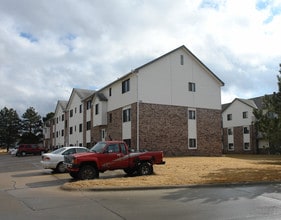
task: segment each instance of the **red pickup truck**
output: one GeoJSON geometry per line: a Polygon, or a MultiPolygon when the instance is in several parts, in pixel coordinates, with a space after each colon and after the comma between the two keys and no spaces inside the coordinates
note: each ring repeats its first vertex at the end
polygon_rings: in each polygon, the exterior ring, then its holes
{"type": "Polygon", "coordinates": [[[149,175],[153,173],[153,164],[166,164],[163,160],[163,151],[145,152],[130,152],[125,142],[121,141],[105,141],[103,142],[99,142],[94,146],[91,149],[89,153],[81,153],[70,155],[65,156],[64,163],[71,176],[76,179],[81,179],[81,180],[98,178],[100,172],[104,172],[108,170],[112,170],[123,169],[126,173],[130,175],[134,174],[143,175],[149,175]]]}

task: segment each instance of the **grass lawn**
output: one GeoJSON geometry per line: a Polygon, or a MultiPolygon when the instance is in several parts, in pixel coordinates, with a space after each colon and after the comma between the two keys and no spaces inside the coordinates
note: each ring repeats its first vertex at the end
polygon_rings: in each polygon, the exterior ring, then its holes
{"type": "Polygon", "coordinates": [[[165,157],[166,165],[154,165],[154,175],[146,176],[126,177],[123,171],[113,172],[109,171],[104,174],[101,178],[92,180],[77,181],[66,183],[65,186],[72,189],[80,189],[113,187],[148,186],[161,186],[178,185],[201,184],[228,183],[262,182],[277,181],[281,181],[281,155],[226,155],[228,156],[216,157],[165,157]],[[111,176],[105,176],[107,173],[111,176]]]}

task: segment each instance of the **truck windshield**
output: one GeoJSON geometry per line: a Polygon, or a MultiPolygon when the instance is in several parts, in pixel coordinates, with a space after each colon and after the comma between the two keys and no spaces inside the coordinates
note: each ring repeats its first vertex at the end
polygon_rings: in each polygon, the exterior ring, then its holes
{"type": "Polygon", "coordinates": [[[104,148],[106,145],[106,143],[104,142],[98,142],[97,144],[93,146],[90,150],[92,152],[98,153],[102,153],[104,148]]]}

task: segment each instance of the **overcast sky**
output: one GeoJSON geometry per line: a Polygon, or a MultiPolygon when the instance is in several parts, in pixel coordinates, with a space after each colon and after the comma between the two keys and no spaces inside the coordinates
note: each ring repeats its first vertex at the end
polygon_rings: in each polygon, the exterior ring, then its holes
{"type": "Polygon", "coordinates": [[[132,69],[136,68],[184,44],[189,49],[226,84],[222,89],[222,103],[230,102],[235,98],[252,98],[277,91],[277,77],[281,60],[281,0],[105,0],[0,0],[0,108],[6,107],[15,109],[21,116],[28,107],[33,106],[43,117],[47,113],[55,110],[57,100],[68,100],[73,88],[98,89],[126,74],[132,69]]]}

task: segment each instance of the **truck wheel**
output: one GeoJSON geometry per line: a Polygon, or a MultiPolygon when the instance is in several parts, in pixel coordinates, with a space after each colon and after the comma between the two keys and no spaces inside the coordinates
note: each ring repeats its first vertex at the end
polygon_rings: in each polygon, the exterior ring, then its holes
{"type": "Polygon", "coordinates": [[[144,162],[140,164],[138,168],[138,174],[141,175],[151,175],[153,172],[153,167],[151,163],[147,162],[144,162]]]}
{"type": "Polygon", "coordinates": [[[93,166],[89,165],[86,165],[82,167],[81,168],[78,173],[78,178],[82,180],[93,179],[98,178],[99,174],[97,169],[93,166]]]}
{"type": "Polygon", "coordinates": [[[78,173],[76,172],[69,172],[70,176],[75,179],[79,178],[78,177],[78,173]]]}

